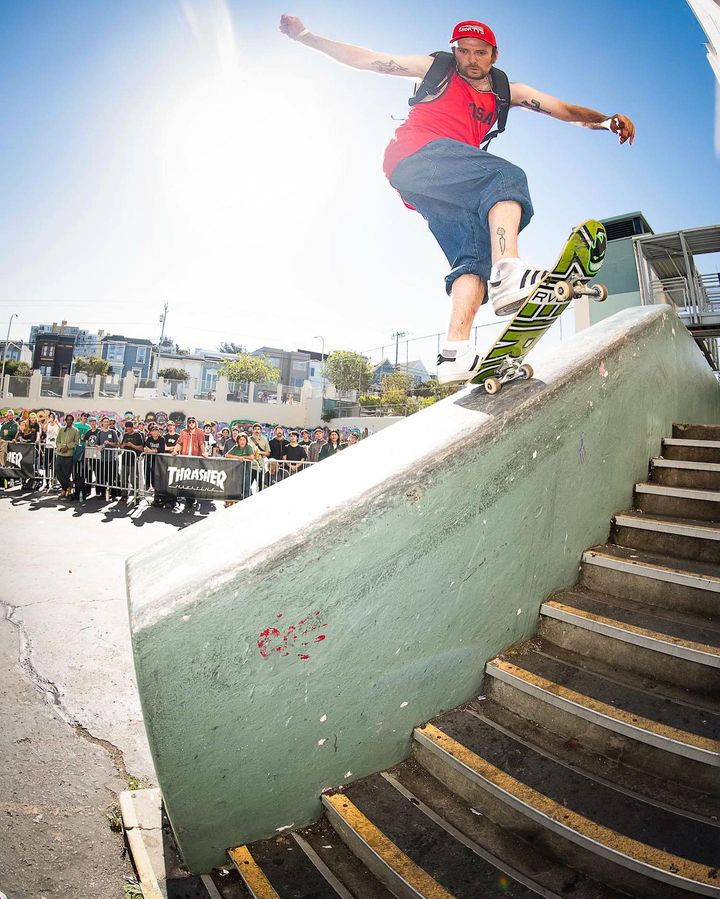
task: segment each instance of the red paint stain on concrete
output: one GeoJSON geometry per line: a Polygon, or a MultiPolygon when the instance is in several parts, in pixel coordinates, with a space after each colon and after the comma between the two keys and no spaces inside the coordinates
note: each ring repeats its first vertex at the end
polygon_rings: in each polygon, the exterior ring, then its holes
{"type": "MultiPolygon", "coordinates": [[[[318,610],[302,619],[295,625],[289,625],[285,631],[281,631],[276,627],[272,626],[262,630],[256,642],[261,656],[266,659],[274,652],[283,657],[289,656],[294,645],[294,641],[301,640],[299,646],[306,647],[313,643],[322,643],[326,638],[326,634],[316,632],[327,627],[327,623],[321,623],[322,612],[318,610]]],[[[304,661],[310,658],[309,652],[297,652],[298,657],[304,661]]],[[[283,618],[283,613],[278,613],[276,619],[283,618]]]]}

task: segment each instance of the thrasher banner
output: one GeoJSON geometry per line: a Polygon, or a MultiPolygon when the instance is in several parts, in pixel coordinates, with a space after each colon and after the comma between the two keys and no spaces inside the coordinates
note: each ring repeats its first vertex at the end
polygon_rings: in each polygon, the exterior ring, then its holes
{"type": "Polygon", "coordinates": [[[8,442],[7,447],[6,459],[4,467],[0,468],[0,479],[10,480],[29,479],[35,477],[35,470],[36,448],[34,444],[18,442],[8,442]]]}
{"type": "Polygon", "coordinates": [[[241,499],[243,494],[243,463],[221,458],[211,458],[157,454],[155,464],[155,488],[157,492],[173,496],[192,497],[202,499],[226,500],[241,499]]]}

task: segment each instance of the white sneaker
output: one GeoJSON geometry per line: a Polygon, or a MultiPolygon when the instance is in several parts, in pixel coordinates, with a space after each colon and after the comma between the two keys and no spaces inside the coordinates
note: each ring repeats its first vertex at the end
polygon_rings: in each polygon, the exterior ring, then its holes
{"type": "Polygon", "coordinates": [[[523,303],[546,272],[532,265],[517,258],[506,258],[493,265],[489,282],[488,296],[496,315],[500,316],[513,314],[519,310],[523,303]]]}
{"type": "Polygon", "coordinates": [[[453,350],[443,349],[437,357],[437,377],[440,384],[469,381],[476,373],[477,367],[482,358],[475,347],[471,345],[466,350],[453,350]]]}

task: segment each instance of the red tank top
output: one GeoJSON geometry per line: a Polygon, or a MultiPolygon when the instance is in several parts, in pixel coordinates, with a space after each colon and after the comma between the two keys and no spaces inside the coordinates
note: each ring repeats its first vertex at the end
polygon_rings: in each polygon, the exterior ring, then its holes
{"type": "Polygon", "coordinates": [[[448,85],[442,95],[431,101],[413,106],[406,121],[398,128],[384,155],[383,170],[388,179],[398,163],[435,139],[448,138],[478,147],[497,119],[497,99],[493,92],[477,92],[454,71],[448,85]]]}

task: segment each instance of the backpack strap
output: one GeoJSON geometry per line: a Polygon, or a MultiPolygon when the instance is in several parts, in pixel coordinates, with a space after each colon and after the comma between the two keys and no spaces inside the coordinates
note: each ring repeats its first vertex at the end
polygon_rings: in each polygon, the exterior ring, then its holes
{"type": "MultiPolygon", "coordinates": [[[[422,81],[417,87],[415,93],[408,101],[409,106],[414,106],[441,92],[447,85],[452,74],[456,69],[455,58],[453,54],[445,51],[437,51],[430,54],[433,58],[433,62],[422,81]]],[[[488,145],[495,137],[504,132],[511,103],[511,93],[508,75],[502,70],[492,66],[490,73],[492,89],[497,101],[497,117],[495,129],[486,136],[481,148],[487,150],[488,145]]]]}
{"type": "Polygon", "coordinates": [[[491,141],[505,130],[508,115],[511,103],[511,96],[509,80],[505,72],[493,66],[490,73],[492,88],[497,100],[497,117],[495,129],[487,135],[480,149],[486,150],[491,141]]]}
{"type": "Polygon", "coordinates": [[[417,87],[414,94],[408,101],[409,106],[415,106],[443,89],[447,84],[451,75],[455,68],[455,59],[453,54],[445,51],[437,51],[430,54],[433,58],[433,62],[423,79],[417,87]]]}

